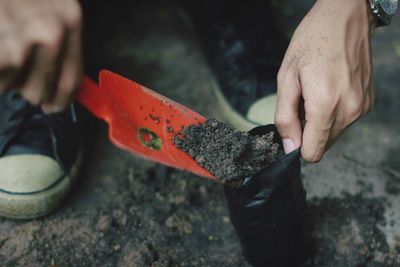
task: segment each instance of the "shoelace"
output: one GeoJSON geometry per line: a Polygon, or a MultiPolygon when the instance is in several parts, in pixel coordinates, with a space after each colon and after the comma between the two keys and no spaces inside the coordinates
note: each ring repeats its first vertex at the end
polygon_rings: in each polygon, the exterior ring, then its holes
{"type": "MultiPolygon", "coordinates": [[[[43,113],[40,107],[33,106],[23,99],[15,92],[10,92],[5,95],[0,97],[0,158],[14,142],[17,144],[21,142],[26,145],[32,142],[41,146],[40,142],[45,142],[42,144],[50,146],[47,151],[51,157],[55,159],[61,165],[64,170],[68,170],[73,161],[68,157],[69,153],[60,154],[60,146],[65,145],[65,140],[71,139],[76,141],[77,136],[73,134],[76,131],[80,132],[76,111],[74,103],[70,104],[68,110],[64,112],[52,114],[47,114],[43,113]]],[[[64,148],[69,151],[68,147],[64,148]]]]}
{"type": "Polygon", "coordinates": [[[0,124],[0,134],[9,135],[18,133],[24,130],[42,126],[45,125],[49,125],[51,123],[48,117],[43,114],[40,108],[32,106],[24,100],[15,92],[12,92],[7,95],[3,97],[1,105],[3,105],[2,109],[5,109],[5,114],[0,115],[5,117],[0,124]]]}

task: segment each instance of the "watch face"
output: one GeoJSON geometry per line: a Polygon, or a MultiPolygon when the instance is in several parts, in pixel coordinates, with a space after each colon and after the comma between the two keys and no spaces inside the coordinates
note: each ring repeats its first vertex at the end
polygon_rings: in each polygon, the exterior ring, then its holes
{"type": "Polygon", "coordinates": [[[380,4],[382,8],[388,15],[392,15],[396,12],[398,3],[398,0],[381,0],[380,4]]]}

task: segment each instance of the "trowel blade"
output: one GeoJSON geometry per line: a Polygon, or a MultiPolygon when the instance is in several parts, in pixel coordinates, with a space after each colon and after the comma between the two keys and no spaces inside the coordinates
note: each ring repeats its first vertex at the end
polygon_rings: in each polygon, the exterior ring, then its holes
{"type": "Polygon", "coordinates": [[[205,123],[205,118],[186,107],[139,84],[110,71],[102,70],[99,76],[99,85],[86,77],[80,90],[77,99],[91,112],[97,117],[107,122],[109,127],[109,138],[117,147],[124,149],[148,159],[173,167],[191,172],[198,175],[212,179],[217,179],[196,163],[190,156],[176,148],[173,143],[173,136],[179,133],[183,127],[193,124],[205,123]]]}

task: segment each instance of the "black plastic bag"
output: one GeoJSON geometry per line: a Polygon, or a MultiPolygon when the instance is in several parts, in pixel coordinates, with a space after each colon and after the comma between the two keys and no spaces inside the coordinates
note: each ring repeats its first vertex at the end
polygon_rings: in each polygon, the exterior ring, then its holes
{"type": "MultiPolygon", "coordinates": [[[[270,165],[251,177],[245,179],[244,183],[238,188],[223,186],[229,209],[230,217],[240,240],[245,258],[254,266],[283,267],[301,266],[308,261],[310,254],[309,237],[306,230],[306,194],[302,184],[300,171],[301,167],[299,151],[296,150],[270,165]]],[[[262,135],[271,131],[275,131],[275,142],[281,142],[279,135],[274,125],[256,127],[248,133],[255,135],[262,135]]]]}

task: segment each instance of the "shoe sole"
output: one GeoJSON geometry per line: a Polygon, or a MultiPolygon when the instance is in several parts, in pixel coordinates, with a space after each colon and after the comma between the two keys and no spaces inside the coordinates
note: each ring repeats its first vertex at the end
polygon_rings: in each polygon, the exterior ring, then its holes
{"type": "Polygon", "coordinates": [[[70,191],[72,183],[74,182],[78,174],[82,162],[84,151],[83,146],[80,147],[76,160],[69,173],[60,178],[56,183],[42,191],[35,193],[20,194],[3,192],[0,191],[0,216],[15,219],[33,219],[45,216],[54,211],[62,202],[70,191]]]}
{"type": "Polygon", "coordinates": [[[255,122],[249,120],[234,110],[230,103],[226,99],[220,89],[216,81],[213,81],[211,87],[214,95],[217,101],[217,108],[224,121],[228,123],[237,129],[241,131],[248,131],[256,127],[262,125],[255,122]]]}

